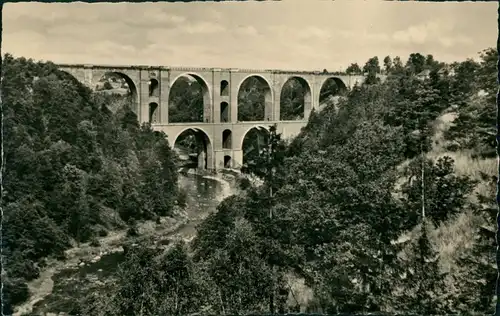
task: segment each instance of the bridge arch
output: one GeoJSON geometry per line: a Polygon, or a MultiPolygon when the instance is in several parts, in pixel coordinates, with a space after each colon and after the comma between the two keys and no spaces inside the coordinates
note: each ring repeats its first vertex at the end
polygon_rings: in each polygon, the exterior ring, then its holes
{"type": "MultiPolygon", "coordinates": [[[[123,72],[115,70],[106,70],[102,72],[96,71],[95,73],[98,80],[93,82],[95,83],[93,88],[97,91],[107,91],[105,90],[111,91],[117,89],[113,85],[112,89],[105,89],[99,90],[100,86],[98,84],[104,81],[105,86],[107,81],[109,84],[108,78],[112,79],[113,78],[118,78],[124,81],[126,85],[128,92],[126,97],[130,98],[130,106],[132,111],[138,116],[139,104],[139,96],[137,88],[137,84],[132,80],[130,76],[123,72]]],[[[123,88],[122,84],[119,88],[123,88]]]]}
{"type": "MultiPolygon", "coordinates": [[[[212,104],[211,91],[210,87],[205,79],[200,75],[194,72],[187,72],[179,75],[172,80],[170,86],[170,90],[171,92],[169,98],[168,106],[169,116],[169,123],[182,123],[180,122],[170,120],[171,116],[172,104],[172,89],[177,82],[178,82],[180,78],[187,78],[191,82],[196,81],[200,85],[203,102],[202,100],[202,104],[202,118],[197,121],[194,120],[190,121],[182,121],[185,123],[194,122],[202,122],[207,123],[212,122],[212,104]]],[[[182,109],[179,110],[182,111],[182,109]]]]}
{"type": "MultiPolygon", "coordinates": [[[[274,95],[272,86],[267,79],[260,75],[256,74],[250,74],[241,80],[237,89],[237,113],[238,121],[263,121],[272,120],[273,106],[274,95]],[[242,89],[251,84],[257,84],[257,91],[264,97],[253,104],[247,104],[244,95],[242,95],[242,89]],[[255,104],[261,105],[261,109],[255,109],[255,104]]],[[[255,90],[249,89],[249,93],[255,92],[255,90]]]]}
{"type": "Polygon", "coordinates": [[[328,77],[324,78],[320,86],[318,100],[319,104],[321,104],[330,101],[332,97],[341,96],[345,95],[348,90],[347,85],[340,78],[332,76],[333,77],[328,77]]]}
{"type": "Polygon", "coordinates": [[[178,151],[187,150],[190,155],[195,153],[197,162],[196,163],[198,169],[212,169],[213,165],[213,144],[209,134],[204,129],[197,127],[188,127],[181,130],[173,139],[171,147],[178,151]]]}
{"type": "Polygon", "coordinates": [[[299,120],[305,118],[307,112],[311,111],[312,107],[312,91],[310,83],[305,78],[298,76],[291,76],[282,84],[280,91],[280,120],[299,120]],[[297,92],[297,84],[301,88],[297,92]]]}
{"type": "Polygon", "coordinates": [[[259,153],[263,146],[267,146],[267,140],[270,134],[269,127],[262,125],[255,125],[250,127],[243,132],[241,140],[239,145],[242,151],[242,165],[246,164],[250,160],[259,153]]]}

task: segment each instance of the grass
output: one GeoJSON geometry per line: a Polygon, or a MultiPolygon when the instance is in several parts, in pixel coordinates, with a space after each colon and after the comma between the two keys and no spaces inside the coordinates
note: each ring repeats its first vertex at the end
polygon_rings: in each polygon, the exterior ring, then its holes
{"type": "MultiPolygon", "coordinates": [[[[446,149],[448,141],[444,139],[444,132],[452,126],[454,120],[457,116],[456,112],[448,111],[435,120],[433,125],[432,150],[425,156],[435,161],[441,157],[448,156],[454,160],[455,169],[455,173],[460,176],[468,176],[479,182],[469,198],[470,202],[477,203],[477,193],[487,197],[491,195],[491,202],[495,204],[496,183],[486,180],[485,176],[490,178],[498,174],[498,163],[497,158],[482,159],[478,158],[473,158],[473,153],[469,151],[462,151],[452,152],[446,149]]],[[[464,210],[464,212],[437,227],[430,232],[430,237],[433,244],[440,255],[440,262],[443,272],[450,272],[455,271],[458,267],[456,261],[461,254],[470,250],[474,244],[474,236],[479,226],[487,224],[485,219],[479,216],[474,214],[469,210],[464,210]]],[[[408,239],[413,240],[417,235],[417,227],[414,230],[403,235],[400,239],[408,239]]],[[[406,161],[399,167],[403,168],[410,163],[406,161]]]]}

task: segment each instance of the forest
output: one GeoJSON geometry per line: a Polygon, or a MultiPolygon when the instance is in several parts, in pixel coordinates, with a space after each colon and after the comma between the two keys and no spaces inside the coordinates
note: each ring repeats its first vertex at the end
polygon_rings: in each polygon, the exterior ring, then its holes
{"type": "MultiPolygon", "coordinates": [[[[190,243],[178,242],[165,253],[142,239],[140,246],[127,249],[114,284],[105,293],[80,299],[74,312],[83,315],[161,315],[283,313],[287,312],[360,313],[372,312],[425,314],[488,313],[493,310],[496,273],[495,258],[496,124],[497,50],[490,48],[480,52],[478,58],[448,64],[434,60],[433,55],[411,54],[405,64],[400,57],[370,58],[363,67],[352,63],[347,72],[368,74],[365,83],[350,90],[337,104],[330,104],[311,114],[307,126],[293,140],[283,139],[271,126],[267,148],[246,171],[264,180],[257,186],[242,177],[240,192],[223,200],[215,212],[197,227],[197,237],[190,243]],[[383,83],[376,79],[379,72],[388,75],[383,83]]],[[[133,231],[137,222],[172,215],[184,198],[177,185],[177,160],[166,135],[153,131],[148,124],[140,125],[126,102],[117,112],[109,110],[115,96],[94,93],[49,63],[5,55],[2,63],[3,138],[5,161],[2,198],[3,228],[4,314],[29,298],[27,282],[37,278],[49,258],[64,260],[64,250],[83,242],[99,243],[99,239],[117,228],[133,231]]],[[[255,102],[263,102],[258,88],[247,92],[255,102]]],[[[289,109],[296,108],[297,101],[291,96],[289,109]]],[[[184,99],[186,105],[200,103],[184,99]]],[[[194,108],[186,112],[200,115],[194,108]]]]}

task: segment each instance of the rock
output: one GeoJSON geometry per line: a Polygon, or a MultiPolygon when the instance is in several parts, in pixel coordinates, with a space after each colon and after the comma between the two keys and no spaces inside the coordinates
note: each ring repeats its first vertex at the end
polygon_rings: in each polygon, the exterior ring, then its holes
{"type": "Polygon", "coordinates": [[[102,272],[102,269],[98,269],[98,272],[102,272]]]}
{"type": "Polygon", "coordinates": [[[85,266],[85,262],[80,262],[79,265],[81,267],[85,266]]]}
{"type": "Polygon", "coordinates": [[[93,263],[95,263],[101,259],[101,255],[100,257],[99,255],[95,257],[90,261],[93,263]]]}

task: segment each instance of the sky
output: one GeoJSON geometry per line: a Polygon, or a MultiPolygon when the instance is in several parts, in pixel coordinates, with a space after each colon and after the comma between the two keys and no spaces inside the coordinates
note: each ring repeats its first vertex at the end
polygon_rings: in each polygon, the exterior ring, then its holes
{"type": "Polygon", "coordinates": [[[410,53],[433,54],[436,60],[448,62],[476,58],[481,50],[497,45],[497,2],[395,2],[348,0],[285,0],[264,2],[116,3],[4,3],[2,52],[34,59],[64,63],[237,68],[341,71],[356,61],[362,66],[370,57],[400,56],[405,62],[410,53]]]}

